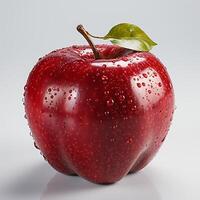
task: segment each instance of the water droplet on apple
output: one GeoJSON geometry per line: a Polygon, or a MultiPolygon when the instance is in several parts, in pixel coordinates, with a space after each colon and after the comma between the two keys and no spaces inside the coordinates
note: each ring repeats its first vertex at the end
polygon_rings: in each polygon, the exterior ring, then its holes
{"type": "Polygon", "coordinates": [[[108,80],[108,77],[105,75],[104,74],[101,78],[103,81],[108,80]]]}
{"type": "Polygon", "coordinates": [[[47,158],[42,154],[43,157],[46,162],[47,160],[47,158]]]}
{"type": "Polygon", "coordinates": [[[124,95],[120,95],[119,98],[120,102],[123,102],[125,100],[125,96],[124,95]]]}
{"type": "Polygon", "coordinates": [[[148,93],[151,94],[151,90],[148,90],[148,93]]]}
{"type": "Polygon", "coordinates": [[[140,88],[141,88],[142,84],[141,86],[141,83],[137,83],[137,87],[140,88]]]}
{"type": "Polygon", "coordinates": [[[112,128],[115,129],[119,126],[116,124],[115,125],[114,124],[112,128]]]}
{"type": "Polygon", "coordinates": [[[137,107],[135,104],[131,109],[133,111],[135,111],[137,107]]]}
{"type": "Polygon", "coordinates": [[[123,57],[122,60],[124,61],[128,61],[128,58],[127,57],[123,57]]]}
{"type": "Polygon", "coordinates": [[[131,98],[129,101],[128,99],[128,104],[132,104],[133,100],[131,98]]]}
{"type": "Polygon", "coordinates": [[[113,99],[109,99],[108,101],[107,99],[107,106],[113,106],[114,102],[114,100],[113,99]]]}
{"type": "Polygon", "coordinates": [[[131,139],[130,137],[126,142],[127,144],[131,144],[133,141],[132,137],[131,139]]]}
{"type": "Polygon", "coordinates": [[[106,95],[109,94],[109,91],[104,91],[105,96],[106,95]]]}
{"type": "Polygon", "coordinates": [[[109,115],[109,111],[105,111],[104,113],[105,115],[109,115]]]}
{"type": "Polygon", "coordinates": [[[161,142],[164,142],[165,138],[166,140],[166,135],[162,140],[161,142]]]}
{"type": "Polygon", "coordinates": [[[147,79],[148,75],[144,73],[142,74],[145,79],[146,77],[147,79]]]}
{"type": "Polygon", "coordinates": [[[124,117],[123,118],[124,121],[128,120],[128,117],[126,116],[124,117]]]}
{"type": "Polygon", "coordinates": [[[39,148],[34,140],[34,146],[36,149],[40,149],[39,148]]]}
{"type": "Polygon", "coordinates": [[[112,138],[111,137],[110,142],[114,142],[114,138],[112,138]]]}

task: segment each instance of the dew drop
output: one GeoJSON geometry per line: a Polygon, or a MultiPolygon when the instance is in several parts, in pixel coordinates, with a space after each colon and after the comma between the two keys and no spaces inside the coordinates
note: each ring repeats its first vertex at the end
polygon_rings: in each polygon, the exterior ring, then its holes
{"type": "Polygon", "coordinates": [[[107,106],[113,106],[114,102],[114,100],[113,99],[109,99],[108,101],[107,99],[107,106]]]}
{"type": "Polygon", "coordinates": [[[157,73],[155,72],[153,73],[156,78],[157,74],[157,73]]]}
{"type": "Polygon", "coordinates": [[[161,142],[165,142],[164,141],[166,137],[166,135],[162,140],[161,142]]]}
{"type": "Polygon", "coordinates": [[[136,110],[137,106],[135,104],[131,109],[132,111],[136,110]]]}
{"type": "Polygon", "coordinates": [[[104,115],[105,113],[105,115],[109,115],[109,111],[105,111],[104,115]]]}
{"type": "Polygon", "coordinates": [[[126,117],[123,117],[124,122],[125,121],[128,120],[128,119],[127,115],[126,117]]]}
{"type": "Polygon", "coordinates": [[[34,143],[34,147],[37,149],[39,149],[39,148],[36,143],[35,141],[34,143]]]}
{"type": "Polygon", "coordinates": [[[112,138],[111,137],[110,142],[114,142],[114,138],[112,138]]]}
{"type": "Polygon", "coordinates": [[[128,99],[128,104],[130,104],[134,101],[131,99],[129,101],[128,99]]]}
{"type": "Polygon", "coordinates": [[[105,75],[104,74],[101,78],[103,81],[108,80],[108,77],[105,75]]]}
{"type": "Polygon", "coordinates": [[[121,59],[124,61],[128,61],[128,58],[125,57],[121,59]]]}
{"type": "Polygon", "coordinates": [[[145,79],[146,77],[147,79],[148,75],[144,73],[142,74],[145,79]]]}
{"type": "Polygon", "coordinates": [[[137,83],[137,87],[140,88],[141,88],[141,83],[137,83]]]}
{"type": "Polygon", "coordinates": [[[119,98],[120,102],[123,102],[125,100],[125,96],[124,95],[120,95],[119,98]]]}
{"type": "Polygon", "coordinates": [[[43,157],[46,162],[47,160],[47,158],[42,154],[43,157]]]}
{"type": "Polygon", "coordinates": [[[119,126],[116,124],[115,125],[114,124],[112,128],[115,129],[119,126]]]}
{"type": "Polygon", "coordinates": [[[151,94],[151,90],[148,90],[148,93],[151,94]]]}
{"type": "Polygon", "coordinates": [[[104,91],[105,96],[106,95],[109,94],[109,91],[104,91]]]}
{"type": "Polygon", "coordinates": [[[131,144],[133,141],[132,137],[131,139],[130,137],[126,142],[127,144],[131,144]]]}

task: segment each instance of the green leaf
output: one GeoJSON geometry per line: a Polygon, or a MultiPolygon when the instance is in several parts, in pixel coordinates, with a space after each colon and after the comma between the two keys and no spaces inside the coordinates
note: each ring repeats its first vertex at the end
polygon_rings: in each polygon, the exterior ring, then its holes
{"type": "Polygon", "coordinates": [[[110,40],[112,43],[120,46],[125,48],[132,49],[138,51],[149,51],[151,50],[153,46],[158,45],[153,41],[152,41],[146,33],[141,29],[137,26],[132,24],[126,23],[122,23],[113,27],[108,33],[108,34],[101,38],[105,40],[110,40]]]}

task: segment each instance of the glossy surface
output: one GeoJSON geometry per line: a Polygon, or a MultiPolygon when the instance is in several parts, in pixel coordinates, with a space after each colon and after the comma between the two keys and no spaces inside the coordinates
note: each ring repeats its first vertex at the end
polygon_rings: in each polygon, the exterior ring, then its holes
{"type": "Polygon", "coordinates": [[[164,67],[157,58],[150,53],[146,52],[135,53],[113,46],[98,46],[99,51],[104,59],[94,61],[90,48],[75,46],[74,47],[57,50],[40,59],[30,74],[25,89],[25,107],[27,119],[37,146],[51,165],[60,172],[67,174],[75,173],[93,182],[100,183],[112,183],[118,181],[129,172],[134,172],[139,170],[145,166],[153,157],[164,140],[170,125],[174,108],[174,99],[173,90],[170,79],[164,67]]]}

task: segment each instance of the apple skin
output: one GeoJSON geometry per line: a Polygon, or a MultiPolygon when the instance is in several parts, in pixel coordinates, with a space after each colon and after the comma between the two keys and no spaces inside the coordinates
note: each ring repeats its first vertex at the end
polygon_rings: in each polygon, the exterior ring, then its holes
{"type": "Polygon", "coordinates": [[[112,45],[96,45],[98,50],[103,59],[95,60],[89,46],[74,46],[54,51],[40,59],[31,72],[27,81],[25,88],[25,110],[28,122],[34,139],[38,147],[51,166],[61,173],[68,174],[76,174],[92,182],[103,184],[113,183],[120,180],[125,174],[136,172],[146,166],[151,160],[159,149],[165,138],[171,122],[174,110],[174,94],[172,84],[168,74],[164,66],[155,56],[148,52],[136,52],[112,45]]]}

